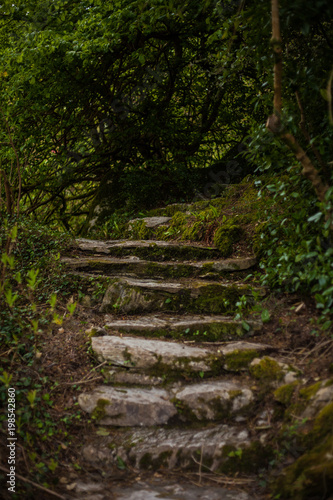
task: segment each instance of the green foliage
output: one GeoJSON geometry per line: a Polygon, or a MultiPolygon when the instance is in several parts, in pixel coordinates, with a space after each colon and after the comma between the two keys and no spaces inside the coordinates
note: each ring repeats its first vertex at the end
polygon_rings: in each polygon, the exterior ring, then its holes
{"type": "Polygon", "coordinates": [[[332,323],[329,317],[333,303],[333,276],[332,259],[333,251],[329,226],[330,219],[326,220],[325,215],[331,210],[332,196],[332,188],[327,192],[327,203],[323,206],[318,204],[307,183],[289,168],[289,175],[274,179],[264,188],[272,193],[276,208],[270,211],[265,224],[260,227],[256,241],[256,248],[261,258],[260,266],[263,272],[260,278],[263,285],[269,285],[275,288],[291,292],[309,293],[315,298],[318,308],[326,320],[322,326],[326,329],[331,328],[332,323]]]}
{"type": "MultiPolygon", "coordinates": [[[[80,416],[76,414],[55,419],[51,392],[54,388],[48,378],[38,366],[42,348],[41,333],[50,331],[52,323],[59,316],[55,309],[58,295],[70,291],[61,281],[66,278],[61,273],[61,269],[55,269],[55,260],[59,267],[58,251],[67,247],[70,241],[67,236],[50,230],[25,219],[9,220],[3,219],[0,231],[0,239],[2,254],[0,274],[1,278],[1,288],[4,292],[0,297],[0,341],[2,356],[0,372],[1,387],[0,398],[2,410],[0,414],[0,426],[7,419],[6,406],[8,387],[15,387],[16,421],[16,433],[28,456],[31,469],[35,474],[36,480],[42,482],[48,471],[55,472],[61,451],[52,445],[55,450],[53,458],[46,463],[37,459],[42,455],[46,456],[42,450],[46,441],[53,442],[55,438],[65,443],[68,438],[67,425],[80,416]]],[[[76,303],[68,303],[68,313],[73,315],[76,303]]]]}

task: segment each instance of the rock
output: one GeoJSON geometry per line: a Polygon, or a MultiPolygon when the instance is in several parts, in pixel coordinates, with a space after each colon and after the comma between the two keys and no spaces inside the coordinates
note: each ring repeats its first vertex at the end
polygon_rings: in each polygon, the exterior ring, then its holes
{"type": "Polygon", "coordinates": [[[317,392],[312,396],[310,404],[303,413],[302,418],[313,418],[319,413],[322,408],[333,401],[333,388],[332,381],[328,380],[324,380],[321,385],[317,392]]]}
{"type": "Polygon", "coordinates": [[[232,353],[245,351],[252,350],[259,352],[263,352],[272,351],[276,350],[276,348],[272,346],[265,344],[254,343],[242,341],[236,342],[230,342],[226,344],[219,347],[220,352],[225,356],[232,353]]]}
{"type": "Polygon", "coordinates": [[[255,358],[250,364],[250,371],[251,375],[266,384],[270,384],[276,387],[287,384],[290,384],[294,382],[299,378],[301,374],[300,370],[297,369],[290,365],[288,365],[268,356],[263,357],[265,358],[255,358]]]}
{"type": "Polygon", "coordinates": [[[130,255],[135,256],[149,260],[159,261],[181,259],[212,259],[221,257],[219,251],[215,248],[182,243],[153,240],[112,240],[104,241],[84,239],[76,239],[76,245],[80,251],[89,253],[106,254],[112,255],[116,257],[122,257],[130,255]]]}
{"type": "Polygon", "coordinates": [[[227,344],[220,347],[219,350],[224,356],[224,369],[228,371],[235,372],[240,372],[246,370],[248,370],[250,363],[262,353],[266,353],[268,351],[273,351],[276,349],[269,345],[263,344],[253,343],[242,341],[237,342],[231,342],[227,344]]]}
{"type": "Polygon", "coordinates": [[[138,218],[130,220],[128,226],[129,230],[131,230],[134,223],[144,221],[145,224],[147,228],[153,228],[157,227],[161,225],[165,225],[173,218],[171,217],[155,216],[157,217],[152,217],[138,218]]]}
{"type": "Polygon", "coordinates": [[[143,426],[162,425],[167,423],[177,412],[174,406],[169,400],[169,394],[165,391],[161,389],[122,389],[110,387],[100,386],[90,393],[84,393],[79,396],[79,403],[81,408],[92,415],[101,425],[128,426],[143,426]]]}
{"type": "MultiPolygon", "coordinates": [[[[176,311],[184,310],[195,313],[212,313],[216,314],[229,313],[235,310],[236,303],[242,295],[251,295],[251,287],[239,284],[233,285],[226,283],[184,279],[181,281],[165,281],[122,278],[111,284],[107,290],[103,299],[101,308],[101,312],[113,312],[116,310],[122,313],[130,313],[150,311],[150,312],[163,310],[176,311]]],[[[251,302],[250,297],[247,301],[251,302]]]]}
{"type": "Polygon", "coordinates": [[[212,428],[196,430],[170,429],[165,428],[153,429],[140,429],[123,433],[119,436],[109,437],[97,440],[94,445],[90,444],[83,447],[83,455],[85,459],[96,467],[101,467],[115,463],[118,457],[133,467],[140,469],[156,470],[161,468],[191,470],[198,470],[200,460],[202,455],[203,471],[206,464],[212,472],[229,460],[228,454],[230,449],[246,449],[250,444],[249,434],[247,430],[226,425],[217,425],[212,428]]]}
{"type": "Polygon", "coordinates": [[[215,381],[202,384],[189,385],[179,391],[175,395],[177,402],[182,407],[186,408],[187,412],[193,413],[198,420],[221,420],[231,413],[235,413],[247,407],[254,399],[253,394],[251,390],[243,387],[243,385],[228,381],[215,381]]]}
{"type": "Polygon", "coordinates": [[[210,372],[216,368],[216,362],[218,362],[218,358],[213,350],[206,348],[193,347],[187,345],[157,340],[151,340],[129,337],[103,336],[105,337],[92,337],[92,348],[100,361],[110,361],[113,365],[136,369],[137,370],[150,370],[159,371],[163,374],[167,374],[167,370],[189,372],[210,372]]]}
{"type": "Polygon", "coordinates": [[[104,491],[103,490],[103,484],[95,482],[91,482],[87,483],[82,481],[77,481],[76,484],[75,488],[75,492],[82,494],[82,495],[95,493],[104,491]]]}
{"type": "Polygon", "coordinates": [[[114,492],[116,493],[118,500],[248,500],[250,496],[243,492],[230,490],[220,487],[204,486],[200,487],[189,483],[171,483],[163,484],[155,482],[154,484],[142,483],[138,483],[130,487],[124,488],[115,488],[114,492]]]}
{"type": "Polygon", "coordinates": [[[228,340],[237,337],[242,337],[252,335],[254,331],[260,331],[262,327],[262,322],[250,320],[247,322],[250,328],[247,332],[244,328],[241,321],[236,321],[231,317],[212,315],[213,316],[187,315],[182,317],[173,315],[161,314],[155,315],[151,314],[133,319],[129,318],[120,320],[113,317],[106,316],[106,322],[105,329],[113,331],[124,332],[135,334],[142,334],[146,336],[158,337],[162,336],[176,338],[190,339],[211,341],[222,340],[228,340]]]}
{"type": "Polygon", "coordinates": [[[128,256],[123,258],[99,256],[76,258],[63,257],[62,261],[66,266],[77,271],[94,274],[102,274],[112,276],[121,276],[123,275],[147,278],[151,276],[155,278],[194,277],[200,277],[212,272],[218,277],[220,273],[231,272],[248,269],[256,264],[256,257],[251,257],[211,261],[195,261],[173,262],[154,262],[146,260],[142,260],[138,257],[132,256],[128,256]]]}

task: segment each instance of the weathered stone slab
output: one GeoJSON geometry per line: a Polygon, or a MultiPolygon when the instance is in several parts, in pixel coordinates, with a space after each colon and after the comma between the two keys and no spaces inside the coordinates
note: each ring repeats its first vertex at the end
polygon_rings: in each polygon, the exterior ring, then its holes
{"type": "Polygon", "coordinates": [[[215,471],[229,460],[228,454],[231,449],[246,449],[250,444],[249,432],[245,429],[224,425],[217,425],[212,428],[196,430],[170,429],[163,428],[155,429],[139,429],[133,432],[126,432],[117,436],[107,437],[83,447],[83,455],[86,460],[98,467],[116,462],[118,456],[125,462],[139,469],[154,470],[161,468],[180,468],[184,470],[197,470],[202,457],[203,467],[208,466],[210,470],[215,471]]]}
{"type": "Polygon", "coordinates": [[[135,370],[161,370],[162,374],[167,369],[176,371],[195,372],[210,372],[216,364],[217,357],[214,351],[207,348],[201,348],[175,343],[156,340],[151,340],[129,337],[103,336],[103,337],[92,337],[92,348],[100,361],[106,360],[117,366],[123,366],[129,368],[135,368],[135,370]]]}
{"type": "Polygon", "coordinates": [[[123,386],[123,388],[101,386],[89,393],[80,394],[79,403],[82,409],[91,414],[102,425],[127,426],[148,426],[166,424],[179,412],[179,418],[183,421],[220,421],[240,412],[250,405],[254,398],[252,391],[233,381],[213,381],[179,387],[175,386],[167,390],[152,388],[136,388],[123,386]]]}
{"type": "Polygon", "coordinates": [[[81,408],[88,413],[92,414],[101,425],[126,426],[149,426],[166,424],[173,416],[177,414],[177,410],[169,400],[169,394],[165,391],[161,389],[122,389],[110,387],[100,386],[90,393],[84,393],[79,396],[79,403],[81,408]]]}
{"type": "Polygon", "coordinates": [[[193,415],[199,420],[221,420],[230,414],[238,412],[249,406],[254,398],[252,391],[240,384],[230,381],[213,381],[211,382],[204,382],[200,384],[189,385],[179,391],[177,391],[175,395],[178,405],[185,410],[185,420],[188,412],[193,415]]]}
{"type": "Polygon", "coordinates": [[[83,252],[102,254],[108,254],[117,257],[122,257],[130,255],[139,257],[143,259],[161,261],[167,260],[184,259],[188,260],[193,259],[218,259],[221,253],[215,248],[196,245],[155,240],[107,240],[107,241],[83,239],[76,239],[77,248],[83,252]]]}
{"type": "Polygon", "coordinates": [[[165,281],[122,278],[111,284],[105,293],[100,312],[115,312],[128,313],[162,311],[185,311],[195,313],[206,313],[222,314],[234,312],[237,303],[242,295],[248,295],[251,303],[251,287],[239,284],[233,285],[226,283],[199,280],[165,281]]]}
{"type": "MultiPolygon", "coordinates": [[[[105,329],[110,331],[126,332],[139,335],[142,334],[153,337],[167,337],[209,341],[228,340],[252,335],[253,333],[261,330],[263,322],[251,320],[247,321],[250,330],[245,330],[242,321],[236,321],[231,317],[215,315],[210,316],[198,315],[191,315],[179,316],[162,314],[156,315],[151,314],[133,319],[129,318],[122,320],[107,315],[105,329]]],[[[239,349],[243,348],[239,345],[239,349]]]]}
{"type": "Polygon", "coordinates": [[[129,221],[129,225],[128,226],[130,230],[134,223],[144,221],[146,227],[151,228],[158,227],[158,226],[167,224],[172,218],[173,217],[158,216],[153,217],[137,218],[136,218],[129,221]]]}
{"type": "Polygon", "coordinates": [[[62,262],[68,267],[77,271],[94,274],[102,274],[112,276],[120,276],[124,275],[140,277],[168,278],[185,277],[203,277],[210,273],[217,275],[229,272],[244,270],[249,268],[256,264],[256,257],[250,257],[212,261],[199,261],[193,262],[189,261],[179,262],[154,262],[146,260],[140,260],[139,257],[132,256],[123,258],[105,257],[95,257],[71,258],[66,257],[62,258],[62,262]]]}
{"type": "Polygon", "coordinates": [[[184,483],[164,484],[156,483],[152,484],[140,482],[130,487],[124,488],[118,488],[114,489],[118,500],[249,500],[250,496],[246,493],[238,490],[232,490],[220,487],[196,486],[190,483],[184,483]]]}

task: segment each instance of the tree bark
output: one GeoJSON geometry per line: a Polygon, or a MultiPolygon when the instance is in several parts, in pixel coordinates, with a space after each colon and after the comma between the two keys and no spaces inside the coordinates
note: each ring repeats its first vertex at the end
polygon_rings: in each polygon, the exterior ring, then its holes
{"type": "MultiPolygon", "coordinates": [[[[282,43],[280,27],[279,12],[279,5],[278,0],[272,0],[272,35],[271,42],[274,54],[274,93],[273,114],[268,119],[266,125],[267,129],[282,140],[294,154],[302,166],[302,175],[310,180],[319,200],[325,202],[325,195],[329,188],[328,184],[323,181],[318,171],[314,166],[311,160],[292,134],[285,130],[281,121],[282,105],[282,65],[283,61],[282,54],[282,43]]],[[[333,224],[331,221],[331,231],[333,228],[333,224]]]]}

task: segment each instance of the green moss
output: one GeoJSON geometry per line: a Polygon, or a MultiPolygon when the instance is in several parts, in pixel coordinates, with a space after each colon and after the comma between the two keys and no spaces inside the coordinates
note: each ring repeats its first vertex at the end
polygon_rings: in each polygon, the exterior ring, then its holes
{"type": "Polygon", "coordinates": [[[128,364],[128,365],[135,366],[135,363],[133,363],[132,358],[132,356],[130,352],[129,353],[127,346],[122,353],[122,355],[124,359],[128,364]]]}
{"type": "Polygon", "coordinates": [[[327,499],[333,490],[333,438],[331,434],[321,443],[308,451],[295,461],[295,463],[284,470],[278,480],[274,482],[272,487],[274,494],[279,495],[279,498],[298,500],[315,499],[327,499]]]}
{"type": "Polygon", "coordinates": [[[241,237],[242,237],[244,233],[242,228],[238,225],[230,223],[226,223],[219,227],[215,233],[214,238],[214,243],[220,252],[223,257],[227,257],[231,255],[233,251],[233,244],[239,241],[241,237]]]}
{"type": "Polygon", "coordinates": [[[278,381],[283,379],[284,373],[278,362],[273,359],[268,357],[265,357],[260,360],[260,363],[250,366],[250,372],[252,376],[261,381],[266,382],[278,381]]]}
{"type": "Polygon", "coordinates": [[[276,400],[286,406],[290,404],[293,395],[296,387],[297,387],[299,383],[297,381],[290,384],[285,384],[280,387],[274,392],[274,396],[276,400]]]}
{"type": "Polygon", "coordinates": [[[190,297],[190,299],[187,308],[190,311],[213,313],[230,313],[234,311],[236,303],[242,295],[248,294],[249,289],[245,287],[235,286],[224,286],[211,284],[201,288],[198,297],[190,297]]]}
{"type": "MultiPolygon", "coordinates": [[[[312,431],[309,434],[307,441],[312,441],[310,442],[316,443],[324,437],[328,435],[333,433],[333,401],[324,407],[315,418],[312,431]]],[[[332,450],[332,460],[333,458],[333,448],[332,450]]]]}
{"type": "Polygon", "coordinates": [[[254,350],[237,350],[225,355],[225,368],[228,370],[237,372],[242,370],[247,369],[252,360],[259,356],[258,352],[254,350]]]}
{"type": "Polygon", "coordinates": [[[308,387],[304,388],[300,390],[300,395],[304,400],[308,401],[313,397],[315,396],[318,391],[321,387],[321,382],[318,382],[308,387]]]}
{"type": "Polygon", "coordinates": [[[125,236],[127,236],[131,239],[138,240],[142,240],[149,239],[153,237],[153,233],[152,228],[148,228],[144,220],[139,220],[134,222],[132,222],[130,227],[126,230],[125,236]]]}
{"type": "Polygon", "coordinates": [[[99,421],[105,417],[106,416],[106,412],[105,407],[109,405],[110,405],[110,401],[106,399],[100,398],[102,399],[98,399],[97,404],[95,408],[91,414],[91,418],[95,420],[99,421]]]}

